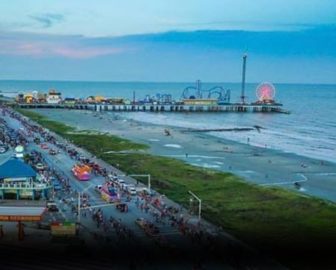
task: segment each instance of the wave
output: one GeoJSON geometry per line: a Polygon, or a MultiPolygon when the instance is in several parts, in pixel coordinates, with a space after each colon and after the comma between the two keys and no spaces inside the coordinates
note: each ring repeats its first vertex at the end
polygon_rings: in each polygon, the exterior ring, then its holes
{"type": "MultiPolygon", "coordinates": [[[[336,146],[336,142],[335,138],[336,130],[315,121],[313,126],[309,121],[303,121],[298,115],[295,120],[289,116],[277,115],[243,114],[182,114],[155,114],[143,112],[137,112],[135,113],[124,113],[123,117],[146,123],[165,126],[181,128],[207,129],[252,127],[258,125],[265,128],[259,134],[257,131],[241,132],[209,132],[208,135],[222,139],[229,140],[258,147],[278,150],[288,153],[293,153],[298,155],[336,163],[336,157],[335,152],[336,146]]],[[[193,135],[198,137],[198,134],[193,135]]]]}

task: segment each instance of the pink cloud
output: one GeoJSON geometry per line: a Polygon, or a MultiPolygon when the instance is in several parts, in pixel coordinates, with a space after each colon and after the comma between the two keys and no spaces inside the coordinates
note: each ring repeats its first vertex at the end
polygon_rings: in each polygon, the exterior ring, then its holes
{"type": "Polygon", "coordinates": [[[78,59],[84,59],[96,57],[106,55],[117,54],[126,50],[122,48],[106,47],[86,47],[70,44],[57,44],[49,42],[38,42],[34,41],[30,42],[26,42],[13,40],[7,40],[7,41],[0,43],[0,54],[7,55],[20,55],[36,57],[40,57],[59,56],[67,58],[78,59]]]}
{"type": "Polygon", "coordinates": [[[69,58],[73,58],[82,59],[89,58],[106,55],[115,54],[119,53],[124,51],[124,49],[118,48],[81,48],[61,47],[55,47],[53,50],[53,54],[69,58]]]}

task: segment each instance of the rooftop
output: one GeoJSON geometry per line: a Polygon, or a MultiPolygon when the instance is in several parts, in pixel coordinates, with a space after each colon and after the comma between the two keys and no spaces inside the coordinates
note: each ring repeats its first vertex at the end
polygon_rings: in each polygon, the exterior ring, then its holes
{"type": "Polygon", "coordinates": [[[18,159],[14,158],[13,158],[0,165],[0,179],[9,178],[17,178],[32,177],[36,177],[37,173],[35,172],[31,166],[18,159]]]}

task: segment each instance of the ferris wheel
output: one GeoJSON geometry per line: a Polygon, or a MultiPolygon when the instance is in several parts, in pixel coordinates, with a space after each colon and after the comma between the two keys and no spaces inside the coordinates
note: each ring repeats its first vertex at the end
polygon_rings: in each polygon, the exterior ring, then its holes
{"type": "Polygon", "coordinates": [[[260,84],[259,84],[256,90],[256,95],[259,101],[273,101],[275,96],[275,88],[273,84],[268,82],[264,82],[260,84]]]}

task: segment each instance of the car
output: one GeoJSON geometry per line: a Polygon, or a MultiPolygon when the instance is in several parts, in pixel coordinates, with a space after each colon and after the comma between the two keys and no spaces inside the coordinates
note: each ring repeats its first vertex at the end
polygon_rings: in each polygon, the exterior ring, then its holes
{"type": "Polygon", "coordinates": [[[35,166],[36,169],[39,170],[44,170],[45,168],[45,166],[41,163],[37,163],[35,166]]]}
{"type": "Polygon", "coordinates": [[[132,195],[136,195],[137,193],[136,189],[134,185],[128,185],[126,189],[129,194],[132,195]]]}
{"type": "Polygon", "coordinates": [[[116,182],[121,188],[125,183],[125,181],[123,179],[118,178],[117,177],[116,182]]]}
{"type": "Polygon", "coordinates": [[[121,189],[126,191],[128,186],[128,184],[124,182],[119,185],[121,189]]]}
{"type": "Polygon", "coordinates": [[[108,174],[108,176],[109,180],[116,181],[117,181],[118,177],[117,176],[112,174],[108,174]]]}
{"type": "Polygon", "coordinates": [[[50,155],[56,155],[57,153],[57,151],[53,149],[50,149],[49,152],[50,155]]]}
{"type": "Polygon", "coordinates": [[[59,210],[55,202],[53,201],[48,201],[47,204],[47,208],[49,212],[58,212],[59,210]]]}
{"type": "Polygon", "coordinates": [[[40,144],[40,146],[41,148],[47,150],[45,149],[49,149],[48,145],[45,143],[44,143],[40,144]]]}

